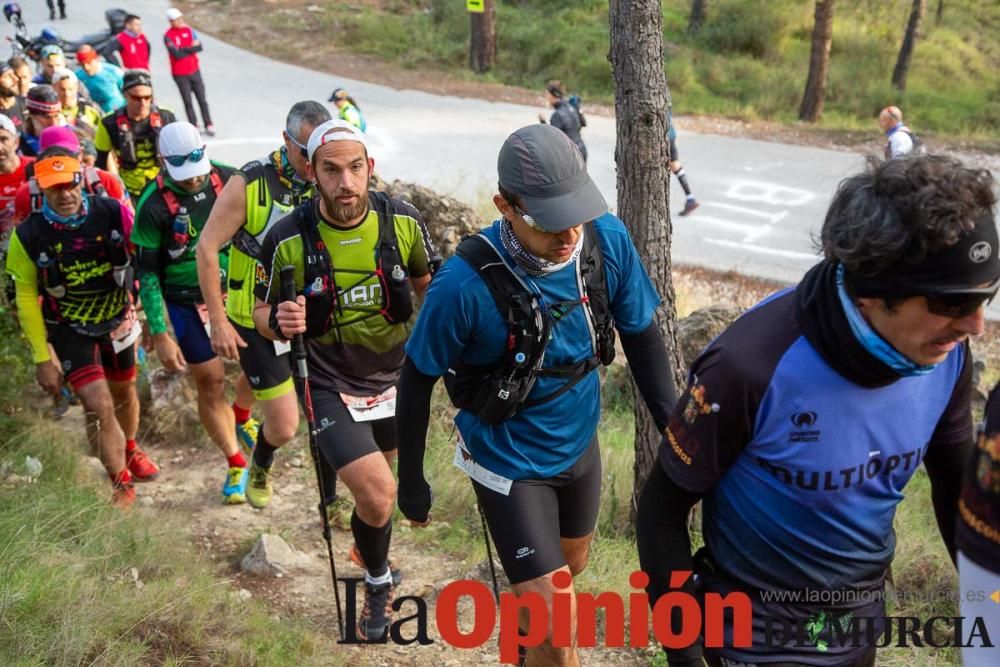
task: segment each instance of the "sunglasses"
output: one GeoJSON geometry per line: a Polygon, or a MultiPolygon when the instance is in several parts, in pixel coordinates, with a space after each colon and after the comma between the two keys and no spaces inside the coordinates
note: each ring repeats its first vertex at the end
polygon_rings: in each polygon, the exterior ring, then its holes
{"type": "Polygon", "coordinates": [[[513,202],[509,202],[515,211],[530,228],[540,232],[547,233],[526,211],[513,202]]]}
{"type": "Polygon", "coordinates": [[[204,158],[206,146],[202,146],[185,155],[180,155],[164,156],[164,159],[170,166],[179,167],[183,166],[187,161],[194,162],[199,162],[204,158]]]}
{"type": "Polygon", "coordinates": [[[923,295],[926,300],[928,312],[940,316],[957,319],[971,315],[990,302],[1000,289],[1000,277],[988,286],[981,288],[975,288],[958,291],[923,295]]]}
{"type": "Polygon", "coordinates": [[[298,149],[300,153],[303,157],[308,159],[308,147],[300,143],[286,130],[285,135],[298,149]]]}
{"type": "Polygon", "coordinates": [[[152,95],[147,95],[143,96],[131,94],[126,95],[131,99],[137,101],[152,101],[152,95]]]}

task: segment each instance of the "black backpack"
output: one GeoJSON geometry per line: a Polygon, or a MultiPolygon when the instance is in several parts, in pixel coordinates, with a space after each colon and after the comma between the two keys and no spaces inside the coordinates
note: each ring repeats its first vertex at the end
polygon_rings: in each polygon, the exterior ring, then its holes
{"type": "Polygon", "coordinates": [[[332,328],[344,326],[336,322],[334,315],[349,311],[366,313],[362,317],[351,320],[351,324],[380,314],[390,325],[406,324],[414,311],[407,268],[402,259],[395,230],[394,202],[383,192],[369,192],[369,205],[378,215],[379,237],[374,256],[374,269],[370,271],[336,270],[342,273],[356,273],[360,276],[357,282],[343,288],[333,282],[334,269],[330,254],[320,238],[315,210],[316,200],[300,206],[293,212],[302,240],[304,259],[304,293],[306,297],[307,338],[322,336],[332,328]],[[377,308],[344,305],[340,303],[340,296],[373,276],[377,276],[381,288],[382,304],[377,308]]]}
{"type": "Polygon", "coordinates": [[[444,377],[444,383],[454,407],[470,410],[485,424],[498,425],[515,414],[523,407],[533,407],[550,401],[568,391],[599,365],[609,365],[615,358],[615,334],[604,270],[603,256],[593,223],[584,224],[584,244],[578,263],[584,295],[581,299],[541,306],[539,299],[510,268],[490,241],[481,234],[465,237],[456,251],[480,276],[489,290],[507,326],[507,347],[500,362],[492,366],[474,366],[458,361],[444,377]],[[595,355],[571,365],[543,368],[544,355],[553,325],[575,306],[584,307],[592,332],[595,355]],[[539,376],[566,378],[566,382],[556,391],[539,398],[526,400],[539,376]]]}

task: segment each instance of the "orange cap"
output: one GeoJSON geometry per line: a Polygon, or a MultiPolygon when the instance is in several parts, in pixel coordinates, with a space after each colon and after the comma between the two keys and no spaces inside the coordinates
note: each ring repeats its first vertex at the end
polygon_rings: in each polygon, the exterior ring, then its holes
{"type": "Polygon", "coordinates": [[[82,169],[80,161],[72,157],[60,156],[53,156],[36,162],[34,168],[36,178],[40,187],[44,189],[67,183],[79,184],[82,179],[82,169]]]}

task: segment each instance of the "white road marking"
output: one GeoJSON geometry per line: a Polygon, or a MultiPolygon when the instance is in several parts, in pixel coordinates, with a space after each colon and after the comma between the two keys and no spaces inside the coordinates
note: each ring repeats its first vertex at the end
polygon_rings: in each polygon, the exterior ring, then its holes
{"type": "Polygon", "coordinates": [[[778,185],[767,182],[747,180],[740,180],[733,183],[723,196],[742,201],[753,201],[771,204],[777,206],[799,206],[804,205],[815,199],[816,195],[810,191],[778,185]]]}
{"type": "Polygon", "coordinates": [[[742,206],[734,205],[710,200],[701,202],[700,203],[702,207],[715,207],[739,213],[761,217],[769,220],[772,225],[787,217],[789,211],[786,210],[779,213],[770,213],[742,206]]]}
{"type": "Polygon", "coordinates": [[[762,254],[772,255],[787,258],[814,261],[818,260],[820,256],[813,254],[760,246],[742,242],[738,242],[720,239],[706,238],[704,241],[711,244],[762,254]]]}
{"type": "Polygon", "coordinates": [[[711,216],[697,215],[697,222],[700,224],[710,224],[732,232],[737,235],[743,234],[742,242],[749,242],[754,241],[770,233],[771,227],[767,225],[754,225],[736,222],[711,216]]]}

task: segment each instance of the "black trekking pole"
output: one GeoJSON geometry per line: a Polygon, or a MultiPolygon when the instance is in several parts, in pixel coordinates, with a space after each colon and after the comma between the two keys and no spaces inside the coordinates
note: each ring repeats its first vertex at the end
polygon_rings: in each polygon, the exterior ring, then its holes
{"type": "Polygon", "coordinates": [[[482,508],[481,504],[477,503],[481,520],[485,547],[491,575],[494,595],[498,605],[499,603],[499,591],[497,578],[490,545],[490,539],[484,512],[482,508]]]}
{"type": "MultiPolygon", "coordinates": [[[[291,338],[291,355],[293,362],[293,374],[295,378],[296,390],[300,399],[308,426],[310,452],[314,463],[320,498],[319,508],[323,530],[324,539],[326,543],[337,610],[338,634],[343,641],[345,632],[332,541],[332,533],[324,501],[324,484],[320,453],[316,438],[317,433],[308,377],[308,367],[304,342],[302,334],[297,334],[291,338]]],[[[280,270],[281,301],[296,301],[296,292],[294,278],[295,267],[289,264],[280,270]]]]}

